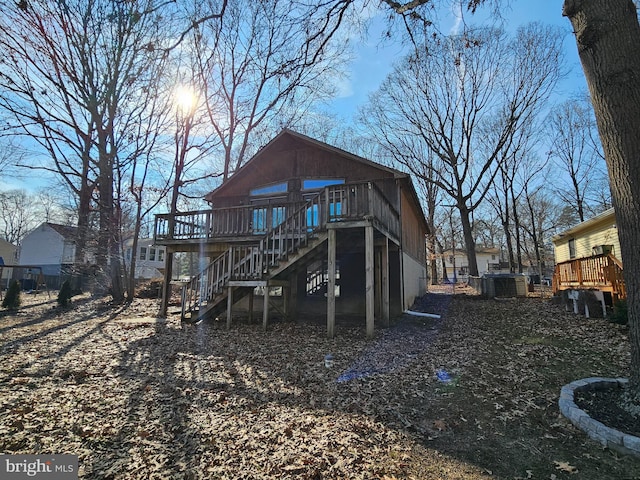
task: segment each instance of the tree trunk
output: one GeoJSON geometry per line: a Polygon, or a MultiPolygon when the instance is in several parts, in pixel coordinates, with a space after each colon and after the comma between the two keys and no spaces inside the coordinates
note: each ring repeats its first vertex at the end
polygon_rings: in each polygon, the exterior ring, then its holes
{"type": "Polygon", "coordinates": [[[473,236],[472,227],[470,219],[470,211],[464,206],[459,207],[460,217],[462,226],[469,271],[469,276],[479,276],[476,256],[475,247],[475,242],[473,236]]]}
{"type": "Polygon", "coordinates": [[[640,403],[640,142],[640,30],[634,2],[630,0],[565,0],[563,14],[569,18],[574,30],[581,62],[590,92],[608,169],[624,265],[624,277],[626,285],[631,348],[631,375],[630,382],[636,402],[640,403]]]}
{"type": "MultiPolygon", "coordinates": [[[[438,283],[437,261],[436,256],[436,239],[435,234],[430,234],[428,237],[429,245],[430,267],[431,285],[437,285],[438,283]]],[[[432,232],[434,231],[432,228],[432,232]]]]}
{"type": "Polygon", "coordinates": [[[513,190],[513,186],[511,186],[511,197],[513,206],[512,208],[513,214],[515,238],[516,250],[517,273],[523,273],[522,249],[521,240],[521,224],[520,219],[518,214],[517,201],[516,197],[513,190]]]}
{"type": "Polygon", "coordinates": [[[444,248],[443,244],[439,241],[437,241],[439,253],[440,253],[442,272],[442,282],[445,283],[449,283],[449,280],[446,265],[446,261],[444,253],[444,248]]]}

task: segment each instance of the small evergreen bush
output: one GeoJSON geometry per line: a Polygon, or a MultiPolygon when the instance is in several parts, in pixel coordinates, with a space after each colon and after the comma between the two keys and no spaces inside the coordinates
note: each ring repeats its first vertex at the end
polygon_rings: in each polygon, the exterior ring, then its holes
{"type": "Polygon", "coordinates": [[[11,310],[17,310],[21,304],[20,295],[20,284],[15,279],[10,285],[7,291],[2,303],[2,307],[11,310]]]}
{"type": "Polygon", "coordinates": [[[613,308],[613,312],[608,319],[613,323],[624,325],[628,324],[628,317],[627,304],[626,300],[619,300],[614,303],[613,308]]]}
{"type": "Polygon", "coordinates": [[[70,283],[68,280],[65,280],[62,285],[59,292],[57,299],[58,305],[62,307],[66,307],[70,304],[72,296],[72,291],[70,283]]]}

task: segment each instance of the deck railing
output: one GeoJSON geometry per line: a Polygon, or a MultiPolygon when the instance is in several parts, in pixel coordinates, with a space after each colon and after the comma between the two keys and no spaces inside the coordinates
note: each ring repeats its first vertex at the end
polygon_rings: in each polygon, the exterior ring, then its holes
{"type": "MultiPolygon", "coordinates": [[[[376,186],[368,182],[359,184],[330,186],[307,200],[307,202],[290,211],[283,220],[261,237],[258,243],[251,245],[233,245],[224,253],[215,259],[198,275],[193,278],[184,286],[182,302],[184,317],[185,312],[200,308],[221,293],[230,280],[253,280],[264,279],[273,267],[286,265],[289,257],[308,244],[327,223],[362,219],[368,217],[376,218],[379,224],[393,233],[399,233],[400,227],[399,215],[376,186]]],[[[191,228],[189,232],[202,232],[202,229],[191,228]]],[[[190,212],[191,218],[196,218],[195,212],[190,212]]]]}
{"type": "MultiPolygon", "coordinates": [[[[289,203],[283,202],[264,205],[253,205],[184,212],[174,214],[159,214],[155,216],[154,238],[157,243],[177,243],[197,241],[208,241],[233,237],[262,236],[272,228],[277,227],[291,213],[307,207],[306,203],[289,203]]],[[[375,218],[394,235],[398,235],[400,231],[399,217],[397,212],[375,184],[368,182],[363,183],[328,186],[320,194],[325,193],[322,205],[315,202],[308,214],[307,223],[315,227],[320,221],[330,222],[356,219],[370,216],[375,218]]]]}
{"type": "Polygon", "coordinates": [[[553,288],[555,293],[560,290],[573,289],[598,289],[612,292],[612,294],[618,298],[626,298],[626,292],[623,274],[622,264],[612,254],[602,254],[593,256],[561,262],[556,265],[553,280],[553,288]]]}
{"type": "Polygon", "coordinates": [[[183,212],[174,215],[168,214],[158,214],[155,218],[154,233],[156,242],[169,241],[207,241],[214,238],[251,236],[264,234],[275,224],[285,216],[283,212],[300,207],[301,203],[279,203],[277,204],[243,206],[183,212]]]}

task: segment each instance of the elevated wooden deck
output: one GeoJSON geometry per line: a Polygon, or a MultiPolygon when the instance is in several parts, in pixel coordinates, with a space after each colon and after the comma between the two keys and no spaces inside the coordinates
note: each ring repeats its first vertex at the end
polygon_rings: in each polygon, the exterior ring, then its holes
{"type": "MultiPolygon", "coordinates": [[[[205,244],[224,245],[223,253],[217,256],[202,271],[183,286],[182,299],[182,318],[202,318],[213,313],[215,309],[227,308],[227,326],[231,321],[231,308],[236,298],[257,286],[269,286],[282,281],[281,275],[321,245],[326,244],[329,267],[328,305],[334,305],[328,314],[328,332],[332,337],[335,312],[335,286],[336,229],[364,229],[367,271],[367,335],[373,336],[374,300],[374,229],[385,241],[383,249],[385,261],[383,268],[387,273],[389,241],[400,245],[401,228],[399,212],[372,181],[354,184],[334,185],[325,188],[303,203],[252,205],[156,216],[155,231],[155,243],[168,246],[175,251],[185,250],[205,244]]],[[[384,273],[385,311],[384,317],[388,320],[388,274],[384,273]]],[[[264,295],[263,323],[266,328],[268,313],[268,295],[264,295]]]]}
{"type": "Polygon", "coordinates": [[[553,289],[554,293],[564,290],[598,290],[611,293],[614,299],[625,299],[626,295],[622,264],[612,254],[602,254],[561,262],[556,265],[553,277],[553,289]]]}
{"type": "Polygon", "coordinates": [[[285,221],[292,215],[296,215],[296,224],[294,230],[298,232],[315,230],[340,221],[348,229],[348,223],[373,219],[378,229],[394,240],[398,239],[401,232],[399,214],[377,186],[371,182],[337,185],[327,187],[306,202],[290,203],[271,203],[267,205],[250,205],[175,213],[155,215],[154,242],[160,245],[175,246],[177,250],[190,244],[197,244],[221,242],[236,243],[258,243],[262,236],[284,224],[290,227],[290,222],[285,221]]]}

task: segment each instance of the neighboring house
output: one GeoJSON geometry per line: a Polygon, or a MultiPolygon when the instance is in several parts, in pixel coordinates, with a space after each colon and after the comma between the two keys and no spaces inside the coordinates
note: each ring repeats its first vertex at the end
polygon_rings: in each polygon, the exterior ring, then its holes
{"type": "MultiPolygon", "coordinates": [[[[164,275],[166,253],[166,248],[163,246],[154,245],[153,239],[139,239],[137,246],[135,258],[136,258],[135,279],[149,279],[161,277],[164,275]]],[[[127,239],[124,244],[124,252],[125,264],[128,269],[131,264],[133,239],[127,239]]]]}
{"type": "MultiPolygon", "coordinates": [[[[465,249],[450,249],[443,252],[448,281],[452,281],[454,278],[458,281],[467,281],[469,276],[469,264],[465,249]]],[[[489,273],[497,273],[501,271],[501,253],[499,248],[488,248],[476,247],[476,258],[479,276],[489,273]]]]}
{"type": "MultiPolygon", "coordinates": [[[[272,293],[262,297],[263,325],[267,324],[271,303],[287,318],[302,313],[326,315],[328,335],[334,336],[336,314],[365,315],[368,336],[373,336],[375,318],[386,326],[391,315],[399,314],[426,290],[426,258],[425,240],[427,225],[416,192],[408,175],[289,130],[284,130],[262,149],[226,182],[204,197],[212,205],[210,210],[156,216],[154,244],[166,246],[168,252],[197,251],[211,263],[184,287],[183,318],[190,314],[193,318],[221,316],[224,312],[229,326],[234,311],[247,310],[251,316],[254,310],[254,294],[268,288],[272,293]]],[[[165,276],[165,284],[171,277],[170,261],[165,276]]],[[[166,294],[162,309],[166,309],[166,294]]]]}
{"type": "MultiPolygon", "coordinates": [[[[15,265],[17,261],[17,247],[3,239],[0,239],[0,258],[2,258],[2,262],[0,262],[0,265],[15,265]]],[[[2,274],[0,278],[0,288],[6,287],[9,279],[11,279],[12,269],[8,268],[2,268],[2,274]]]]}
{"type": "Polygon", "coordinates": [[[22,241],[19,256],[19,265],[29,265],[42,267],[44,276],[59,276],[64,269],[74,264],[75,260],[77,227],[67,226],[45,222],[27,234],[22,241]]]}
{"type": "Polygon", "coordinates": [[[555,262],[559,263],[578,258],[590,257],[595,254],[610,253],[622,263],[621,252],[614,209],[611,208],[594,217],[579,224],[553,237],[552,241],[554,245],[555,262]]]}
{"type": "Polygon", "coordinates": [[[622,258],[614,210],[610,209],[553,237],[556,265],[553,280],[554,292],[568,290],[570,296],[577,298],[580,291],[589,290],[597,294],[598,299],[604,304],[610,305],[615,299],[627,297],[622,272],[622,258]]]}

